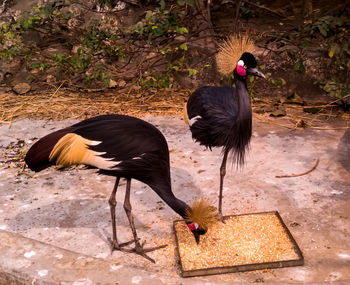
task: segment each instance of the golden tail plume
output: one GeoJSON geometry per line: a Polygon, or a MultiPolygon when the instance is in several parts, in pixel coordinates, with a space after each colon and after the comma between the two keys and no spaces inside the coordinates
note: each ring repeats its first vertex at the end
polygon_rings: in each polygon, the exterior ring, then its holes
{"type": "Polygon", "coordinates": [[[49,160],[57,165],[61,166],[66,167],[76,164],[84,164],[94,166],[98,168],[103,169],[109,170],[116,166],[120,162],[106,158],[102,157],[103,152],[97,152],[89,149],[89,146],[94,145],[102,143],[98,141],[94,141],[86,139],[81,136],[74,133],[68,133],[59,140],[54,147],[50,153],[49,160]]]}
{"type": "Polygon", "coordinates": [[[88,152],[88,145],[91,145],[90,141],[76,134],[72,133],[68,133],[68,134],[62,137],[56,144],[52,150],[50,154],[49,159],[51,161],[55,160],[57,165],[66,167],[75,164],[81,163],[88,152]]]}
{"type": "Polygon", "coordinates": [[[232,35],[220,45],[219,50],[216,56],[216,61],[218,70],[221,74],[226,75],[232,73],[236,66],[239,59],[244,52],[253,52],[254,48],[254,44],[252,40],[248,37],[247,33],[243,35],[232,35]]]}
{"type": "Polygon", "coordinates": [[[185,217],[186,222],[194,222],[198,224],[200,228],[207,230],[211,225],[215,224],[218,220],[218,216],[217,209],[209,203],[209,201],[205,199],[200,199],[193,202],[191,209],[190,208],[186,213],[186,219],[185,217]]]}

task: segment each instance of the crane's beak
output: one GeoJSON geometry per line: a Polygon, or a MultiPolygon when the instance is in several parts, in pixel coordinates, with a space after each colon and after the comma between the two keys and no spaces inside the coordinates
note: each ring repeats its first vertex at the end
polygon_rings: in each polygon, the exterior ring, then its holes
{"type": "Polygon", "coordinates": [[[199,244],[200,238],[200,234],[195,231],[193,231],[193,234],[195,238],[197,245],[199,244]]]}
{"type": "Polygon", "coordinates": [[[251,67],[247,68],[247,75],[251,75],[263,78],[265,78],[265,75],[257,69],[255,68],[249,68],[251,67]]]}

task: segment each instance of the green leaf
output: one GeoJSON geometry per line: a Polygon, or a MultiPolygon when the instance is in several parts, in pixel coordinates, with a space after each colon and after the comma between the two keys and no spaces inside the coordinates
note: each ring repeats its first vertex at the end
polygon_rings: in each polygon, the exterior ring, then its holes
{"type": "Polygon", "coordinates": [[[160,0],[160,10],[162,10],[162,12],[165,8],[165,0],[160,0]]]}
{"type": "Polygon", "coordinates": [[[325,37],[327,37],[327,31],[324,27],[320,26],[318,28],[322,36],[323,35],[325,37]]]}
{"type": "Polygon", "coordinates": [[[197,69],[193,69],[189,68],[188,70],[190,78],[192,75],[196,75],[199,71],[197,69]]]}
{"type": "Polygon", "coordinates": [[[177,29],[176,27],[176,32],[180,34],[183,34],[188,33],[188,29],[185,27],[178,27],[177,29]]]}
{"type": "Polygon", "coordinates": [[[184,43],[180,45],[180,48],[183,50],[187,51],[188,49],[187,45],[188,44],[184,43]]]}

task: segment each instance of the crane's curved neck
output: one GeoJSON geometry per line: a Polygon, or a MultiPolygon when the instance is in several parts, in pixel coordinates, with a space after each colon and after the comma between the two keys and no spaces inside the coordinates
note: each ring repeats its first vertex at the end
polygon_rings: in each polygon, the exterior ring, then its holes
{"type": "Polygon", "coordinates": [[[149,185],[158,195],[161,199],[183,218],[185,219],[186,217],[186,213],[190,208],[186,203],[181,200],[177,198],[176,198],[171,189],[171,185],[170,182],[168,183],[153,185],[149,185]]]}
{"type": "Polygon", "coordinates": [[[236,86],[237,84],[245,86],[245,87],[247,90],[246,77],[244,77],[238,74],[236,68],[234,71],[234,77],[233,81],[236,86]]]}
{"type": "Polygon", "coordinates": [[[236,88],[237,92],[236,93],[238,97],[239,115],[240,118],[244,120],[249,120],[249,118],[251,122],[252,111],[250,101],[250,97],[249,92],[247,88],[246,79],[241,76],[237,74],[237,73],[235,69],[234,76],[234,81],[236,88]]]}
{"type": "Polygon", "coordinates": [[[234,150],[234,154],[233,158],[237,165],[243,165],[245,160],[245,153],[247,146],[248,148],[252,132],[252,110],[250,102],[250,98],[246,83],[246,79],[241,76],[239,76],[235,69],[235,74],[234,81],[236,89],[234,93],[234,100],[237,104],[238,110],[237,119],[234,125],[234,133],[239,135],[233,137],[230,145],[234,150]]]}

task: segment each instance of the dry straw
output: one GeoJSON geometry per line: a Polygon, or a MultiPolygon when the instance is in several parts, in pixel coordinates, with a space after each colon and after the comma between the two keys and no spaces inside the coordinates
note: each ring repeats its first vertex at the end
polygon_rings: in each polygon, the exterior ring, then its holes
{"type": "Polygon", "coordinates": [[[31,118],[61,120],[66,119],[83,119],[94,116],[110,113],[120,113],[140,117],[146,114],[161,115],[174,115],[181,114],[184,100],[188,97],[189,90],[155,90],[151,89],[135,91],[127,88],[122,90],[112,90],[104,92],[95,93],[72,91],[65,88],[61,88],[53,93],[51,90],[43,90],[37,93],[34,92],[20,96],[12,93],[0,94],[0,124],[7,124],[11,125],[14,120],[25,118],[31,118]]]}
{"type": "Polygon", "coordinates": [[[237,63],[241,56],[245,52],[253,52],[254,48],[254,44],[247,34],[242,35],[232,35],[219,46],[219,51],[216,56],[216,61],[218,70],[221,74],[226,75],[232,73],[237,63]]]}

